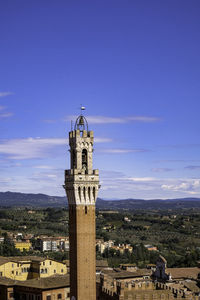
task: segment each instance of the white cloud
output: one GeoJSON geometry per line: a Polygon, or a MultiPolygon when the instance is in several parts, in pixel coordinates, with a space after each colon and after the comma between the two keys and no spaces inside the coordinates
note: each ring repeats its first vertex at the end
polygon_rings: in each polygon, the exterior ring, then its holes
{"type": "Polygon", "coordinates": [[[116,199],[132,198],[139,199],[153,199],[157,198],[161,199],[172,198],[186,197],[192,195],[200,196],[200,179],[198,178],[195,179],[191,178],[186,179],[178,178],[168,178],[150,177],[146,176],[142,177],[130,176],[128,177],[124,174],[117,172],[109,172],[107,175],[107,171],[101,171],[100,174],[102,189],[100,189],[100,197],[116,199]]]}
{"type": "Polygon", "coordinates": [[[135,116],[131,117],[127,117],[127,120],[131,121],[140,122],[154,122],[161,121],[161,118],[156,117],[140,116],[135,116]]]}
{"type": "MultiPolygon", "coordinates": [[[[7,140],[0,142],[0,154],[3,154],[8,156],[12,159],[28,159],[45,157],[46,154],[54,148],[60,146],[68,145],[68,140],[63,138],[28,138],[24,139],[15,139],[7,140]]],[[[110,142],[111,140],[107,138],[96,138],[94,142],[99,143],[110,142]]]]}
{"type": "Polygon", "coordinates": [[[34,166],[34,168],[39,169],[51,170],[55,168],[54,167],[49,165],[36,165],[38,166],[34,166]]]}
{"type": "Polygon", "coordinates": [[[11,95],[13,95],[13,93],[11,92],[0,92],[0,97],[5,97],[11,95]]]}
{"type": "Polygon", "coordinates": [[[87,121],[92,124],[101,124],[106,123],[104,124],[115,123],[124,123],[126,122],[125,119],[121,118],[110,117],[100,116],[87,116],[87,121]]]}
{"type": "Polygon", "coordinates": [[[197,190],[200,186],[200,179],[190,179],[186,180],[178,180],[179,182],[175,184],[162,184],[161,187],[164,190],[176,191],[189,193],[191,194],[195,194],[197,193],[196,188],[197,190]]]}
{"type": "Polygon", "coordinates": [[[145,152],[148,150],[142,149],[98,149],[98,152],[100,152],[114,154],[119,154],[134,153],[141,152],[145,152]]]}
{"type": "Polygon", "coordinates": [[[0,184],[4,184],[11,183],[12,182],[12,178],[10,177],[1,177],[0,180],[0,184]]]}
{"type": "MultiPolygon", "coordinates": [[[[153,199],[158,198],[160,199],[184,197],[188,197],[192,195],[196,196],[200,195],[200,178],[192,179],[173,178],[141,177],[127,176],[120,172],[100,170],[100,179],[101,187],[99,197],[114,199],[134,198],[137,199],[153,199]]],[[[25,173],[17,172],[15,175],[12,171],[9,175],[0,176],[0,190],[5,192],[6,190],[23,192],[44,193],[51,195],[64,195],[64,191],[62,185],[64,181],[63,170],[52,169],[44,167],[50,165],[38,165],[38,171],[32,173],[31,168],[27,168],[25,173]]]]}
{"type": "Polygon", "coordinates": [[[146,182],[144,183],[149,182],[156,181],[157,179],[153,177],[129,177],[131,178],[126,178],[129,180],[135,182],[146,182]]]}
{"type": "MultiPolygon", "coordinates": [[[[157,117],[139,116],[121,117],[115,117],[97,116],[87,116],[86,118],[89,124],[114,124],[119,123],[138,122],[146,122],[144,123],[155,122],[160,121],[161,119],[157,117]]],[[[74,120],[78,117],[77,116],[73,116],[68,116],[64,119],[68,121],[70,120],[74,120]]]]}
{"type": "Polygon", "coordinates": [[[195,188],[196,188],[200,187],[200,179],[196,179],[195,181],[194,179],[193,186],[195,188]]]}
{"type": "Polygon", "coordinates": [[[0,143],[0,153],[8,155],[10,158],[15,159],[24,159],[39,158],[44,156],[48,149],[53,147],[67,144],[67,140],[60,138],[28,138],[26,139],[17,139],[7,140],[3,142],[0,143]]]}
{"type": "Polygon", "coordinates": [[[170,168],[152,168],[151,171],[159,173],[160,172],[169,172],[174,170],[170,168]]]}
{"type": "Polygon", "coordinates": [[[49,178],[56,178],[58,176],[54,174],[47,174],[46,176],[49,178]]]}
{"type": "Polygon", "coordinates": [[[95,139],[94,137],[94,142],[97,143],[105,143],[110,142],[113,140],[109,138],[100,138],[96,137],[95,139]]]}
{"type": "Polygon", "coordinates": [[[7,118],[13,116],[13,113],[9,112],[5,113],[0,113],[0,118],[7,118]]]}
{"type": "Polygon", "coordinates": [[[185,169],[192,170],[200,170],[200,166],[198,165],[189,165],[191,166],[186,166],[185,169]]]}
{"type": "Polygon", "coordinates": [[[7,108],[4,106],[0,106],[0,119],[3,118],[7,118],[13,116],[13,113],[9,112],[1,112],[7,108]]]}
{"type": "Polygon", "coordinates": [[[0,176],[0,190],[5,192],[6,191],[20,192],[29,193],[44,193],[50,195],[59,195],[63,196],[65,193],[63,188],[62,185],[64,181],[63,175],[63,171],[58,177],[54,174],[47,174],[43,173],[39,174],[32,174],[31,176],[27,176],[27,174],[21,175],[14,175],[13,174],[11,178],[1,178],[0,176]]]}

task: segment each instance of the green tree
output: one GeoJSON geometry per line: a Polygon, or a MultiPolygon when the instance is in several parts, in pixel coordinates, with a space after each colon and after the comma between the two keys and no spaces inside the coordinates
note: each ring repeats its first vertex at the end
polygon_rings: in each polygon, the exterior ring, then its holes
{"type": "Polygon", "coordinates": [[[4,242],[1,244],[0,245],[0,255],[5,256],[14,256],[21,255],[20,251],[17,249],[16,249],[14,244],[8,237],[7,233],[5,233],[3,234],[4,238],[4,242]]]}

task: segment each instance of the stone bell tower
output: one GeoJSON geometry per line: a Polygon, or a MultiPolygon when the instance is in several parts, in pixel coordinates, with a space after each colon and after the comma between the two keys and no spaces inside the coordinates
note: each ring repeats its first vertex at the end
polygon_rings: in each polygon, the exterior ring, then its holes
{"type": "Polygon", "coordinates": [[[64,187],[67,195],[69,207],[69,230],[70,252],[70,300],[96,300],[96,261],[95,238],[96,234],[95,213],[95,204],[99,187],[99,171],[93,169],[93,131],[88,131],[88,124],[86,118],[81,114],[76,121],[74,129],[69,134],[69,139],[71,162],[71,168],[65,171],[65,183],[64,187]]]}

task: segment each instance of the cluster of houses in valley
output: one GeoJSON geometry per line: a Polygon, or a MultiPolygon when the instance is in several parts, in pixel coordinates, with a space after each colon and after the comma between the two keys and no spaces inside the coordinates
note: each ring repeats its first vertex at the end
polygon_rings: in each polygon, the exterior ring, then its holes
{"type": "MultiPolygon", "coordinates": [[[[32,249],[37,250],[42,252],[49,251],[53,252],[60,251],[69,251],[69,238],[65,236],[55,236],[57,237],[41,235],[42,236],[35,236],[32,234],[25,234],[25,235],[21,233],[14,234],[8,232],[8,237],[13,243],[14,241],[15,248],[20,250],[21,252],[24,250],[28,251],[32,249]]],[[[4,237],[0,237],[0,243],[4,242],[4,237]]]]}
{"type": "MultiPolygon", "coordinates": [[[[35,236],[32,234],[27,234],[25,235],[21,233],[14,234],[12,233],[8,233],[8,236],[10,240],[14,242],[16,248],[23,252],[23,250],[30,251],[31,249],[40,251],[41,252],[46,252],[69,251],[69,237],[67,236],[55,236],[57,237],[41,235],[42,236],[35,236]]],[[[120,244],[116,245],[114,240],[105,241],[102,239],[97,239],[96,241],[96,245],[98,249],[102,255],[105,250],[106,249],[110,249],[119,250],[122,255],[125,251],[129,251],[131,254],[134,248],[129,244],[120,244]]],[[[157,247],[150,245],[145,245],[146,248],[150,251],[157,251],[157,247]]],[[[0,237],[0,243],[4,242],[4,237],[0,237]]]]}

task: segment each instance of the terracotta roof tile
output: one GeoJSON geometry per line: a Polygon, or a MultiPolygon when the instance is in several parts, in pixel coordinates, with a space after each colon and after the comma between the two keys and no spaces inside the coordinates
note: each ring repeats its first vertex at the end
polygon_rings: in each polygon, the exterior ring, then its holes
{"type": "Polygon", "coordinates": [[[166,269],[166,273],[168,274],[170,273],[172,277],[172,279],[187,278],[192,278],[197,279],[198,275],[200,272],[200,268],[194,267],[192,268],[168,268],[166,269]]]}
{"type": "Polygon", "coordinates": [[[127,278],[133,278],[137,277],[150,276],[152,273],[152,271],[148,269],[139,269],[134,272],[124,271],[120,270],[122,269],[116,269],[112,270],[104,269],[102,273],[114,278],[118,279],[127,278]]]}
{"type": "Polygon", "coordinates": [[[49,277],[45,278],[42,278],[32,279],[20,282],[19,282],[15,285],[20,286],[31,287],[35,288],[44,289],[49,289],[65,287],[69,287],[69,275],[57,275],[49,277]]]}

